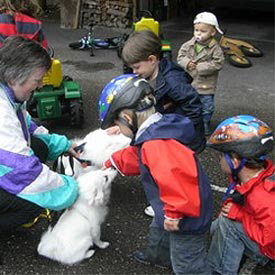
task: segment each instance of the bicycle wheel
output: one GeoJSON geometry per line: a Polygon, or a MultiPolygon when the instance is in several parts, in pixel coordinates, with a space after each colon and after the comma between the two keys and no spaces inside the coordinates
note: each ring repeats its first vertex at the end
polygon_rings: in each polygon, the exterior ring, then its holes
{"type": "Polygon", "coordinates": [[[83,45],[84,44],[80,41],[76,42],[74,42],[69,44],[69,47],[72,49],[80,49],[84,48],[83,45]]]}
{"type": "Polygon", "coordinates": [[[247,58],[242,56],[242,57],[232,54],[227,56],[227,60],[230,61],[228,62],[234,66],[238,67],[243,68],[251,67],[252,66],[252,62],[247,58]]]}
{"type": "Polygon", "coordinates": [[[263,56],[263,52],[259,49],[253,46],[252,47],[240,46],[240,48],[245,55],[251,57],[261,57],[263,56]]]}
{"type": "Polygon", "coordinates": [[[110,46],[108,47],[113,48],[118,48],[119,45],[121,41],[121,37],[119,36],[116,37],[108,38],[109,44],[110,46]]]}

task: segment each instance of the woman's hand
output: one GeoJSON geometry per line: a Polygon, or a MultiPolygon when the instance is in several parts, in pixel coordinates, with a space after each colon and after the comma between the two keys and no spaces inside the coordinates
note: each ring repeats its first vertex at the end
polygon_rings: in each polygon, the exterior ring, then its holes
{"type": "Polygon", "coordinates": [[[178,231],[179,229],[179,221],[181,220],[177,219],[169,219],[165,218],[164,223],[164,229],[168,231],[178,231]]]}
{"type": "Polygon", "coordinates": [[[73,149],[78,146],[76,143],[72,143],[71,147],[66,151],[64,155],[71,155],[78,158],[80,156],[80,152],[77,152],[73,149]]]}

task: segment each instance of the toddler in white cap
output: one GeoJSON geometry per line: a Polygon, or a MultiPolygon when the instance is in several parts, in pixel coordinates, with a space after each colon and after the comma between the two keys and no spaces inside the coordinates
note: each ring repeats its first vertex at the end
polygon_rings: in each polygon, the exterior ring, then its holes
{"type": "Polygon", "coordinates": [[[223,35],[223,33],[220,28],[216,17],[213,13],[207,12],[202,12],[197,15],[193,21],[194,25],[193,37],[188,41],[182,45],[178,53],[177,61],[180,66],[186,70],[190,75],[193,78],[192,85],[197,91],[199,93],[202,104],[202,114],[204,122],[205,135],[211,135],[210,125],[210,121],[214,111],[214,95],[216,91],[218,73],[222,68],[224,61],[224,55],[222,50],[214,36],[218,32],[223,35]]]}
{"type": "Polygon", "coordinates": [[[216,17],[213,13],[209,12],[200,12],[195,18],[193,23],[195,24],[202,23],[214,26],[217,31],[221,34],[223,34],[223,32],[219,27],[219,25],[216,17]]]}

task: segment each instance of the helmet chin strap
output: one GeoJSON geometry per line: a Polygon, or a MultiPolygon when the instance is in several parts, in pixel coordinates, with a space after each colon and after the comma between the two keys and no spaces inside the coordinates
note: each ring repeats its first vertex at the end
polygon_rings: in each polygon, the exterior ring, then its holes
{"type": "Polygon", "coordinates": [[[119,118],[117,119],[120,123],[124,125],[131,130],[134,136],[136,135],[138,129],[137,124],[137,116],[134,112],[133,115],[133,124],[131,124],[125,119],[121,117],[117,117],[119,118]]]}
{"type": "Polygon", "coordinates": [[[225,153],[224,152],[224,156],[227,163],[231,170],[231,173],[233,181],[231,182],[224,195],[223,196],[223,201],[227,199],[227,198],[230,194],[231,190],[235,187],[238,181],[238,175],[239,173],[242,169],[247,161],[247,159],[246,158],[242,158],[238,167],[236,168],[235,168],[231,158],[230,158],[229,154],[225,153]]]}

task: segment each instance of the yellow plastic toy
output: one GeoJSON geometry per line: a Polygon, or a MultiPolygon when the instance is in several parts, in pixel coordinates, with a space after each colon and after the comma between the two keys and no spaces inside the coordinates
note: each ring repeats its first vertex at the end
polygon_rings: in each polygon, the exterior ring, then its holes
{"type": "Polygon", "coordinates": [[[43,85],[51,85],[55,88],[59,87],[61,84],[63,79],[62,72],[61,62],[57,59],[52,59],[52,64],[50,70],[47,72],[43,78],[43,85]]]}
{"type": "Polygon", "coordinates": [[[135,23],[133,23],[134,29],[134,31],[148,30],[148,29],[152,31],[158,36],[159,36],[159,22],[155,20],[152,18],[148,18],[142,17],[141,20],[135,23]]]}

